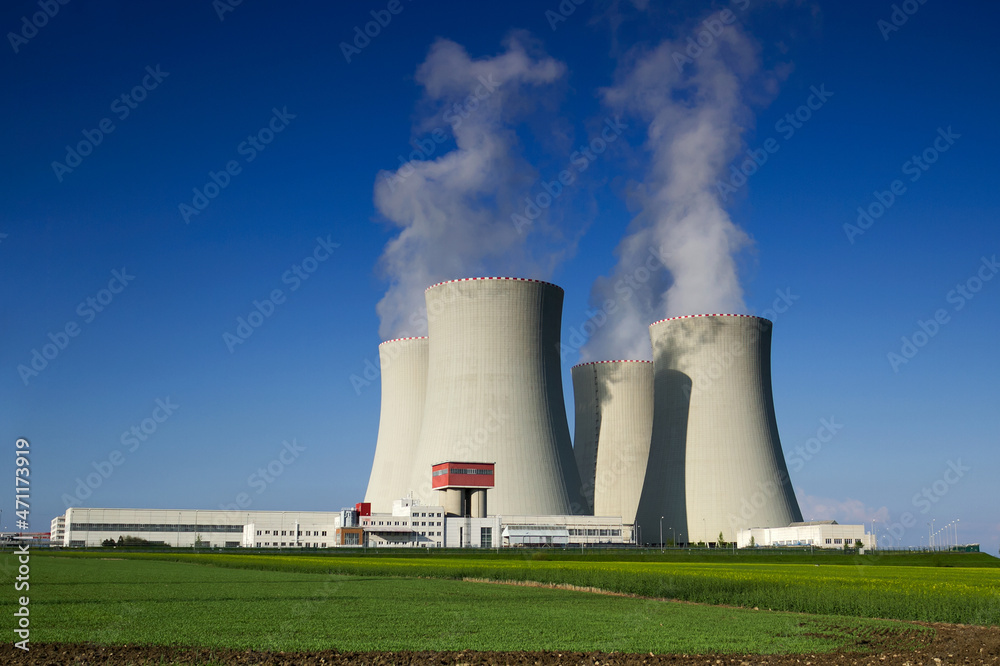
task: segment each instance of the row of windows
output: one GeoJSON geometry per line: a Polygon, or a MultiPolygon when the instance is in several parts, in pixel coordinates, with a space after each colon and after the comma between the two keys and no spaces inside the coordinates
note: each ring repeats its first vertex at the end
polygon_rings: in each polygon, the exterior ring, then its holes
{"type": "Polygon", "coordinates": [[[570,536],[621,536],[621,529],[582,529],[570,528],[568,531],[570,536]]]}
{"type": "MultiPolygon", "coordinates": [[[[430,526],[435,526],[434,521],[422,521],[418,523],[418,521],[413,521],[412,526],[415,527],[421,526],[425,527],[430,526]]],[[[400,526],[400,521],[378,521],[378,526],[383,526],[383,522],[389,526],[400,526]]],[[[401,525],[405,527],[408,526],[408,521],[403,520],[401,525]]],[[[374,525],[374,521],[364,523],[368,525],[374,525]]],[[[440,521],[436,521],[436,526],[441,526],[442,524],[440,521]]]]}
{"type": "MultiPolygon", "coordinates": [[[[323,531],[305,530],[304,536],[327,536],[327,531],[323,531]]],[[[303,536],[303,530],[298,530],[297,535],[295,534],[295,530],[280,530],[280,536],[286,536],[286,532],[290,536],[303,536]]],[[[263,530],[263,535],[271,535],[271,530],[263,530]]],[[[256,535],[261,537],[262,531],[257,529],[256,535]]],[[[273,531],[274,536],[278,536],[278,530],[273,531]]]]}
{"type": "Polygon", "coordinates": [[[488,475],[492,476],[495,472],[493,470],[485,469],[474,469],[454,468],[452,469],[437,470],[433,471],[432,476],[442,476],[447,474],[466,475],[488,475]]]}
{"type": "MultiPolygon", "coordinates": [[[[277,547],[296,546],[296,544],[292,542],[268,542],[262,542],[257,544],[258,546],[271,547],[277,547]]],[[[301,544],[307,548],[317,548],[321,547],[323,548],[327,547],[326,542],[318,543],[307,543],[301,544]]]]}
{"type": "Polygon", "coordinates": [[[71,529],[77,531],[128,532],[173,532],[234,533],[243,533],[243,525],[223,525],[147,524],[103,523],[73,523],[71,529]]]}

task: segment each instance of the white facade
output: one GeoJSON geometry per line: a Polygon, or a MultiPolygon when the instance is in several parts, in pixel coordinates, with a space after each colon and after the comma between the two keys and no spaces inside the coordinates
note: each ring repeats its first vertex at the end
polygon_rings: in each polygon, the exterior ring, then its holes
{"type": "Polygon", "coordinates": [[[624,523],[633,525],[644,480],[649,453],[653,416],[653,363],[646,361],[615,360],[581,364],[572,368],[576,417],[574,450],[585,494],[590,502],[593,514],[599,516],[621,516],[624,523]]]}
{"type": "Polygon", "coordinates": [[[751,526],[783,527],[802,519],[791,485],[780,444],[772,398],[770,368],[771,321],[747,315],[694,315],[663,320],[649,326],[654,356],[654,413],[650,453],[637,519],[647,543],[661,521],[675,531],[678,543],[717,542],[720,532],[728,543],[736,540],[738,529],[751,526]]]}
{"type": "Polygon", "coordinates": [[[446,519],[446,529],[447,539],[445,546],[451,548],[498,548],[501,544],[501,525],[500,518],[496,516],[481,518],[472,518],[451,516],[446,519]]]}
{"type": "Polygon", "coordinates": [[[364,530],[368,546],[373,548],[384,547],[441,547],[445,545],[445,535],[446,529],[444,507],[439,505],[425,505],[412,497],[393,501],[392,513],[374,513],[370,516],[361,517],[360,524],[364,530]]]}
{"type": "Polygon", "coordinates": [[[62,518],[64,529],[62,540],[57,542],[53,533],[52,545],[98,547],[107,539],[117,541],[119,537],[135,537],[173,547],[193,547],[198,540],[200,547],[211,548],[241,547],[244,543],[245,526],[249,524],[259,525],[262,531],[266,529],[275,533],[273,541],[290,544],[284,547],[304,547],[306,529],[323,531],[322,525],[336,525],[340,512],[285,512],[143,509],[70,508],[62,518]]]}
{"type": "Polygon", "coordinates": [[[557,286],[539,281],[512,278],[476,278],[433,285],[425,293],[428,321],[429,350],[426,401],[410,487],[417,498],[428,503],[435,501],[431,481],[431,465],[448,460],[496,463],[496,484],[489,494],[489,513],[556,514],[583,513],[586,508],[573,455],[563,397],[559,348],[563,290],[557,286]]]}
{"type": "Polygon", "coordinates": [[[506,537],[502,545],[552,545],[587,546],[623,544],[631,542],[632,532],[630,525],[624,525],[621,518],[617,516],[552,515],[530,515],[526,516],[499,516],[500,524],[507,535],[521,535],[522,543],[512,543],[506,537]],[[553,536],[552,543],[539,542],[537,537],[553,536]],[[566,544],[562,543],[561,534],[565,530],[566,544]]]}
{"type": "Polygon", "coordinates": [[[373,512],[387,512],[391,510],[393,500],[410,490],[413,461],[423,415],[427,381],[428,355],[428,341],[426,337],[397,339],[384,342],[378,347],[381,372],[381,406],[378,435],[365,501],[371,503],[373,512]]]}
{"type": "Polygon", "coordinates": [[[875,537],[871,534],[865,533],[865,526],[861,524],[853,525],[841,525],[833,521],[811,521],[792,524],[786,527],[752,528],[738,530],[736,542],[738,548],[751,548],[751,538],[755,547],[781,546],[810,546],[817,548],[843,549],[845,545],[853,548],[859,540],[863,548],[870,549],[875,547],[875,537]]]}

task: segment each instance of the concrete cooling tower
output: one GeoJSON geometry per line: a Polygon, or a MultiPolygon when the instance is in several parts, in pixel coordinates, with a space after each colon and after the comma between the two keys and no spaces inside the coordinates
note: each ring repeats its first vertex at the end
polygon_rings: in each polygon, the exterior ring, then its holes
{"type": "Polygon", "coordinates": [[[572,368],[575,406],[576,410],[574,452],[580,474],[584,495],[590,502],[595,516],[621,516],[623,524],[633,524],[646,470],[653,420],[653,364],[648,361],[615,360],[580,364],[572,368]]]}
{"type": "Polygon", "coordinates": [[[474,278],[447,282],[428,287],[425,296],[428,320],[429,349],[426,402],[411,483],[415,496],[428,504],[440,501],[431,489],[431,465],[447,461],[495,463],[495,487],[487,493],[490,515],[544,515],[582,513],[587,509],[579,492],[579,478],[573,456],[563,398],[560,365],[560,332],[563,289],[545,282],[512,278],[474,278]]]}
{"type": "Polygon", "coordinates": [[[426,337],[387,340],[378,346],[381,372],[381,405],[378,435],[374,459],[365,498],[375,512],[391,512],[394,500],[404,497],[410,488],[412,466],[423,415],[428,371],[428,341],[426,337]]]}
{"type": "Polygon", "coordinates": [[[720,531],[728,543],[734,541],[740,528],[785,526],[802,518],[793,492],[780,444],[773,403],[770,370],[771,321],[747,315],[693,315],[662,320],[649,326],[654,358],[654,412],[650,454],[637,519],[645,542],[657,541],[661,515],[665,541],[670,540],[672,527],[678,543],[717,542],[720,531]]]}

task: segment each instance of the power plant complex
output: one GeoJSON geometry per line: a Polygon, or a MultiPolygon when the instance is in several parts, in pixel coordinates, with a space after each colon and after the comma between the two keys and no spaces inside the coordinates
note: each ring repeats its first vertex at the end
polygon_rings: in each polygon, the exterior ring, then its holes
{"type": "Polygon", "coordinates": [[[771,391],[770,368],[771,321],[747,315],[696,315],[663,320],[649,326],[654,361],[614,360],[580,364],[572,369],[575,411],[575,441],[571,447],[561,379],[560,338],[563,290],[543,281],[514,278],[471,278],[435,284],[425,291],[428,337],[391,340],[381,345],[382,401],[378,441],[366,498],[375,512],[392,510],[392,502],[405,496],[429,505],[441,504],[431,467],[448,462],[495,464],[495,484],[486,492],[490,516],[550,516],[580,514],[617,518],[634,541],[663,542],[662,527],[668,526],[672,543],[735,542],[741,528],[785,527],[802,520],[780,447],[771,391]]]}
{"type": "Polygon", "coordinates": [[[184,511],[76,508],[53,521],[52,542],[86,547],[125,534],[178,546],[323,548],[341,546],[493,547],[526,545],[675,544],[803,545],[838,548],[843,543],[875,544],[861,525],[838,525],[832,521],[803,523],[780,446],[770,378],[771,321],[750,315],[703,314],[669,318],[649,325],[653,361],[630,359],[584,363],[571,368],[576,427],[571,441],[562,386],[560,342],[563,290],[554,284],[532,279],[483,277],[447,281],[425,289],[427,336],[389,340],[378,346],[382,384],[380,421],[365,501],[337,512],[184,511]]]}

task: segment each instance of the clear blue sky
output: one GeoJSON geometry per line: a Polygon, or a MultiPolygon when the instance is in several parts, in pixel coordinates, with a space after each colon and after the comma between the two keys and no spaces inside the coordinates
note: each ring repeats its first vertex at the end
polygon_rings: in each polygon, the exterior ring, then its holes
{"type": "MultiPolygon", "coordinates": [[[[666,38],[682,46],[706,30],[704,3],[615,4],[586,0],[556,23],[559,2],[261,4],[70,2],[46,18],[36,2],[17,0],[0,9],[0,76],[3,82],[0,264],[4,273],[0,441],[8,443],[10,470],[17,436],[31,439],[32,528],[44,531],[90,473],[109,472],[78,506],[216,508],[248,491],[254,509],[331,510],[363,498],[378,427],[379,383],[351,383],[376,361],[381,326],[376,307],[391,285],[383,253],[403,227],[375,203],[375,183],[438,129],[432,160],[463,150],[425,68],[435,44],[450,43],[474,65],[508,52],[513,34],[534,63],[551,62],[550,80],[503,93],[498,131],[518,155],[498,177],[514,199],[553,179],[614,112],[607,93],[666,38]],[[255,310],[255,299],[270,315],[240,344],[227,337],[255,310]],[[269,482],[257,476],[293,439],[300,448],[269,482]],[[347,60],[344,47],[374,18],[387,23],[347,60]],[[146,440],[124,437],[135,426],[146,440]],[[262,303],[280,289],[280,304],[262,303]]],[[[926,543],[928,530],[961,518],[958,536],[996,555],[1000,540],[996,493],[1000,462],[998,397],[1000,285],[992,259],[1000,254],[997,197],[997,7],[977,2],[911,4],[904,23],[890,2],[769,3],[741,0],[714,7],[734,12],[718,41],[739,34],[759,50],[760,71],[773,73],[771,85],[755,80],[739,91],[744,108],[728,129],[741,157],[730,151],[722,174],[768,144],[777,151],[720,205],[750,240],[734,253],[745,312],[768,315],[779,291],[794,297],[774,326],[773,381],[780,433],[805,518],[878,519],[880,532],[910,512],[913,526],[897,528],[902,545],[926,543]],[[893,188],[893,202],[859,234],[844,229],[893,188]],[[843,427],[812,443],[825,419],[843,427]]],[[[543,216],[545,228],[493,256],[449,249],[447,271],[483,269],[552,280],[565,288],[564,334],[584,323],[594,281],[616,271],[615,249],[638,214],[650,175],[649,114],[634,111],[614,148],[597,157],[543,216]]],[[[570,366],[580,358],[575,348],[563,360],[571,424],[570,366]]],[[[14,490],[8,486],[1,523],[12,527],[14,490]]],[[[680,67],[707,68],[707,56],[680,67]]]]}

